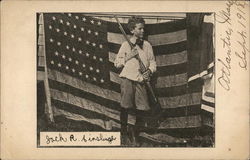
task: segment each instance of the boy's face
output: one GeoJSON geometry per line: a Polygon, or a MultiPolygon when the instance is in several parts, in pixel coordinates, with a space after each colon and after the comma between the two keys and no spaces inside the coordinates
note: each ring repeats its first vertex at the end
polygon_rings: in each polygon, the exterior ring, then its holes
{"type": "Polygon", "coordinates": [[[131,31],[134,36],[138,38],[143,38],[144,32],[144,24],[142,23],[138,23],[134,26],[136,27],[131,31]]]}

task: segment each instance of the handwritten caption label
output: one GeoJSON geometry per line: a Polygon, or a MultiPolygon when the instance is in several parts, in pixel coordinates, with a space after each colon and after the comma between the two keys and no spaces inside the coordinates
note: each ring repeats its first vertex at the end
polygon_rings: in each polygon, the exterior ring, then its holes
{"type": "Polygon", "coordinates": [[[119,146],[120,144],[120,132],[40,132],[40,146],[119,146]]]}
{"type": "Polygon", "coordinates": [[[249,35],[248,34],[249,26],[247,26],[249,16],[247,10],[249,6],[248,2],[245,1],[229,0],[225,2],[225,8],[217,13],[216,14],[216,22],[218,22],[219,26],[223,28],[223,31],[219,35],[219,45],[223,47],[223,52],[217,54],[222,54],[222,57],[217,59],[219,71],[219,75],[217,79],[221,87],[227,91],[231,90],[231,71],[233,67],[231,62],[236,61],[238,68],[243,71],[246,71],[248,67],[247,60],[247,54],[249,54],[249,48],[247,40],[249,35]]]}

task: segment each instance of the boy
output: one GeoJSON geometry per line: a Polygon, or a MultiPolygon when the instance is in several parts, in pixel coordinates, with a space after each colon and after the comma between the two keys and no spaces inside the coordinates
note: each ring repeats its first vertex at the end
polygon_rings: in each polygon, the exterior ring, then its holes
{"type": "Polygon", "coordinates": [[[121,130],[122,144],[126,143],[126,138],[128,134],[132,134],[132,143],[135,144],[136,138],[139,133],[135,131],[138,126],[140,120],[137,114],[136,119],[136,126],[133,130],[128,130],[127,126],[128,118],[128,109],[136,107],[136,109],[142,111],[146,111],[150,110],[147,93],[145,86],[143,82],[149,80],[151,75],[156,71],[156,63],[152,47],[148,41],[143,40],[144,32],[144,28],[145,22],[143,18],[134,16],[128,20],[128,28],[133,35],[131,39],[130,38],[131,43],[135,44],[135,47],[131,49],[131,48],[127,41],[123,42],[119,51],[116,57],[114,64],[117,68],[123,67],[122,71],[119,76],[122,78],[121,85],[121,106],[122,108],[120,117],[121,123],[121,130]],[[133,56],[138,54],[147,69],[147,71],[141,74],[140,70],[139,61],[133,56]]]}

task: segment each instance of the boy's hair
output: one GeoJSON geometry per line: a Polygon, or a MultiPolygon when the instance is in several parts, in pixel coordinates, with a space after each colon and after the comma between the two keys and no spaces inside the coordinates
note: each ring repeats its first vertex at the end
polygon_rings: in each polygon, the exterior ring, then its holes
{"type": "Polygon", "coordinates": [[[131,31],[135,28],[136,24],[140,23],[145,24],[145,20],[141,17],[137,16],[132,16],[128,21],[128,25],[127,25],[129,30],[131,31]]]}

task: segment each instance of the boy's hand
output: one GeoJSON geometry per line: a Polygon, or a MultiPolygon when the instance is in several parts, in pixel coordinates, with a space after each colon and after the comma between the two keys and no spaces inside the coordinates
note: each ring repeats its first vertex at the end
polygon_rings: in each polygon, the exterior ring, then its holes
{"type": "Polygon", "coordinates": [[[149,81],[150,79],[151,71],[149,69],[142,74],[143,75],[143,79],[146,81],[149,81]]]}

